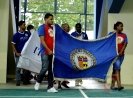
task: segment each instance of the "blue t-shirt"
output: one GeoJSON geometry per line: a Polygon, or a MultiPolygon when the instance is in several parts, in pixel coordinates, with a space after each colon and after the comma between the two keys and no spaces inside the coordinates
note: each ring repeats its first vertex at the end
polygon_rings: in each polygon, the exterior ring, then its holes
{"type": "MultiPolygon", "coordinates": [[[[82,39],[87,40],[88,40],[88,37],[86,33],[82,32],[81,35],[82,39]]],[[[71,35],[75,37],[77,37],[79,33],[75,31],[76,32],[72,32],[71,35]]]]}
{"type": "MultiPolygon", "coordinates": [[[[40,36],[44,36],[44,24],[43,24],[39,26],[38,31],[38,35],[40,36]]],[[[45,49],[41,43],[40,44],[40,48],[41,54],[44,54],[44,49],[45,49]]]]}
{"type": "Polygon", "coordinates": [[[14,34],[12,39],[12,43],[15,44],[16,49],[18,53],[22,53],[21,52],[25,44],[29,38],[31,34],[28,32],[26,31],[23,33],[18,32],[14,34]]]}

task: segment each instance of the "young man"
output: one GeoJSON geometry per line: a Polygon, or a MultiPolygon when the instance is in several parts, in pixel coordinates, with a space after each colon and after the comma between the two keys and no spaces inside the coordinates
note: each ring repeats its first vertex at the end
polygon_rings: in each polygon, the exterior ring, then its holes
{"type": "Polygon", "coordinates": [[[28,25],[27,28],[28,32],[31,33],[30,30],[34,29],[34,26],[32,25],[28,25]]]}
{"type": "Polygon", "coordinates": [[[53,43],[54,39],[53,28],[51,25],[53,24],[53,15],[49,13],[47,13],[44,18],[45,22],[45,24],[41,25],[38,29],[38,33],[40,38],[41,44],[40,48],[41,50],[41,54],[42,68],[39,75],[36,83],[34,87],[36,91],[37,90],[38,90],[40,86],[41,81],[42,82],[46,72],[48,69],[48,83],[47,92],[58,92],[53,86],[53,78],[52,65],[53,49],[53,43]]]}
{"type": "MultiPolygon", "coordinates": [[[[29,33],[26,31],[25,30],[26,28],[25,21],[20,21],[18,24],[18,25],[20,28],[20,30],[18,32],[13,35],[12,44],[13,51],[15,52],[16,62],[16,66],[17,66],[19,59],[20,55],[21,57],[21,52],[25,44],[29,38],[30,37],[30,33],[29,33]]],[[[20,73],[21,69],[16,67],[16,86],[20,86],[20,84],[21,78],[22,78],[20,73]]]]}
{"type": "MultiPolygon", "coordinates": [[[[76,31],[71,34],[73,36],[80,40],[88,40],[88,37],[86,33],[82,32],[81,28],[82,30],[82,27],[80,23],[77,23],[75,26],[76,31]]],[[[78,86],[80,82],[81,85],[82,83],[82,79],[76,79],[75,82],[75,86],[78,86]]]]}

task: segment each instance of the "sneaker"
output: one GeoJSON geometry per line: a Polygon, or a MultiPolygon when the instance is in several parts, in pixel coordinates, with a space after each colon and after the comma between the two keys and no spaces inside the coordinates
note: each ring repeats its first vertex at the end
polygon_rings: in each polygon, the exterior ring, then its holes
{"type": "Polygon", "coordinates": [[[36,82],[35,86],[34,87],[35,90],[39,90],[40,84],[41,83],[36,82]]]}
{"type": "Polygon", "coordinates": [[[49,89],[48,88],[47,92],[55,92],[53,93],[59,92],[53,87],[49,89]]]}

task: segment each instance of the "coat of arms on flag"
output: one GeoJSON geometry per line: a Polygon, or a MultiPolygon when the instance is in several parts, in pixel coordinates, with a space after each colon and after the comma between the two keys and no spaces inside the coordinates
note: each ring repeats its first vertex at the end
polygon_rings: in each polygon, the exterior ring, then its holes
{"type": "Polygon", "coordinates": [[[73,51],[72,52],[70,56],[71,60],[74,70],[79,71],[80,70],[84,70],[96,65],[96,59],[89,51],[82,49],[76,49],[73,51]]]}

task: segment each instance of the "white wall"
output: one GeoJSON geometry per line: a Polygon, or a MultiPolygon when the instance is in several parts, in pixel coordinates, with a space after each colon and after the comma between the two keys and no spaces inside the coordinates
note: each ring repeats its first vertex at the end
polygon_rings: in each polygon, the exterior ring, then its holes
{"type": "Polygon", "coordinates": [[[7,63],[7,50],[8,36],[8,27],[9,13],[9,0],[0,0],[0,83],[6,83],[6,77],[7,63]]]}
{"type": "MultiPolygon", "coordinates": [[[[114,22],[115,24],[118,20],[119,21],[123,22],[124,26],[124,28],[123,32],[127,34],[128,40],[129,44],[128,42],[127,48],[125,52],[125,59],[122,65],[121,70],[121,78],[122,84],[133,84],[133,24],[132,26],[133,22],[133,0],[125,0],[125,1],[124,5],[123,5],[121,10],[119,14],[108,14],[108,32],[112,31],[113,29],[114,22]]],[[[110,81],[110,79],[108,79],[108,84],[110,81]]],[[[111,71],[110,72],[111,74],[111,71]]]]}

